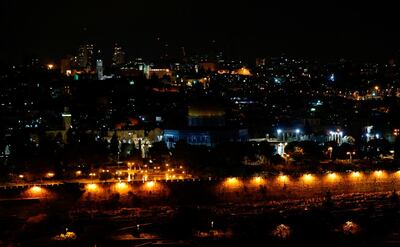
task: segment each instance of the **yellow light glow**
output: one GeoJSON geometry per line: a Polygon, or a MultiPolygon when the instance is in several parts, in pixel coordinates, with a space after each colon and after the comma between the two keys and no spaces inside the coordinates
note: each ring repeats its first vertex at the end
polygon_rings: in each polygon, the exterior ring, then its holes
{"type": "Polygon", "coordinates": [[[98,188],[97,184],[91,183],[92,184],[87,184],[86,187],[87,190],[93,192],[97,191],[98,189],[98,188]]]}
{"type": "Polygon", "coordinates": [[[38,186],[34,186],[30,188],[30,192],[35,195],[40,194],[42,192],[42,188],[38,186]]]}
{"type": "Polygon", "coordinates": [[[233,185],[237,184],[238,183],[238,179],[233,177],[232,178],[228,178],[227,181],[228,184],[233,185]]]}
{"type": "Polygon", "coordinates": [[[54,64],[48,64],[47,67],[50,71],[51,70],[54,68],[54,64]]]}
{"type": "Polygon", "coordinates": [[[338,181],[336,180],[340,177],[335,173],[329,173],[327,176],[328,180],[331,182],[338,181]]]}
{"type": "Polygon", "coordinates": [[[153,181],[147,181],[145,184],[146,188],[150,189],[154,188],[155,184],[155,182],[153,181]]]}
{"type": "Polygon", "coordinates": [[[357,171],[356,172],[352,172],[351,175],[352,178],[360,178],[361,177],[361,173],[357,171]]]}
{"type": "Polygon", "coordinates": [[[79,170],[78,171],[77,170],[75,174],[77,175],[75,176],[78,176],[82,175],[82,172],[79,170]]]}
{"type": "Polygon", "coordinates": [[[307,183],[312,183],[314,180],[315,179],[313,175],[311,174],[305,174],[304,176],[303,174],[303,178],[302,176],[304,182],[307,183]]]}
{"type": "Polygon", "coordinates": [[[289,179],[287,175],[280,175],[278,178],[279,181],[283,183],[284,183],[289,181],[289,179]]]}
{"type": "Polygon", "coordinates": [[[385,174],[383,171],[379,170],[374,172],[374,176],[377,178],[383,178],[385,174]]]}
{"type": "Polygon", "coordinates": [[[46,177],[51,178],[55,176],[55,174],[51,172],[48,172],[46,175],[46,177]]]}
{"type": "Polygon", "coordinates": [[[24,175],[20,174],[19,177],[20,178],[24,178],[24,175]]]}
{"type": "Polygon", "coordinates": [[[116,184],[116,187],[119,189],[125,189],[129,186],[127,184],[123,182],[120,182],[116,184]]]}
{"type": "Polygon", "coordinates": [[[264,179],[261,177],[254,177],[252,180],[253,184],[260,185],[264,183],[264,179]]]}

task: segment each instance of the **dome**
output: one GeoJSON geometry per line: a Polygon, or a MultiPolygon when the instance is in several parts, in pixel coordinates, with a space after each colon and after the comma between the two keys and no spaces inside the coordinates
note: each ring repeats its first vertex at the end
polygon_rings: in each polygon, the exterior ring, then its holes
{"type": "Polygon", "coordinates": [[[225,112],[222,108],[214,106],[189,106],[188,115],[189,117],[193,117],[197,118],[202,117],[208,118],[213,117],[223,117],[225,116],[225,112]]]}

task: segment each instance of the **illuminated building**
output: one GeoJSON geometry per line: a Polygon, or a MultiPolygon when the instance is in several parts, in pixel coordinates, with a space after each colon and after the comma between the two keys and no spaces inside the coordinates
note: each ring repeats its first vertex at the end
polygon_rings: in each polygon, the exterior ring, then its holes
{"type": "Polygon", "coordinates": [[[94,51],[93,53],[94,45],[92,44],[86,44],[80,46],[77,58],[77,61],[79,68],[84,69],[91,69],[94,65],[93,57],[94,51]]]}
{"type": "Polygon", "coordinates": [[[52,138],[54,138],[60,135],[62,139],[66,144],[67,140],[67,133],[70,128],[71,128],[72,118],[71,120],[72,115],[70,114],[69,109],[68,107],[65,107],[63,113],[61,113],[62,121],[62,127],[57,129],[52,130],[48,130],[45,132],[47,137],[52,138]]]}
{"type": "Polygon", "coordinates": [[[266,65],[266,58],[257,58],[256,61],[256,67],[265,67],[266,65]]]}
{"type": "Polygon", "coordinates": [[[166,76],[171,77],[172,75],[172,71],[168,68],[155,68],[149,67],[151,68],[147,68],[145,72],[146,78],[149,79],[153,77],[159,78],[160,79],[166,76]]]}
{"type": "Polygon", "coordinates": [[[121,67],[119,72],[122,76],[131,77],[140,77],[144,75],[147,77],[145,78],[149,78],[149,75],[150,65],[141,58],[137,58],[132,61],[130,61],[125,64],[121,67]]]}
{"type": "Polygon", "coordinates": [[[204,71],[208,72],[209,71],[213,72],[217,71],[217,64],[212,62],[202,62],[199,64],[199,68],[203,70],[204,71]]]}
{"type": "Polygon", "coordinates": [[[120,66],[124,64],[125,62],[125,53],[122,48],[123,47],[119,46],[117,43],[114,45],[114,49],[112,59],[112,65],[115,66],[120,66]]]}
{"type": "Polygon", "coordinates": [[[164,132],[163,138],[166,143],[168,148],[173,148],[178,140],[183,140],[192,145],[203,145],[212,147],[219,143],[233,141],[240,142],[244,142],[248,140],[248,130],[245,128],[239,128],[226,124],[225,119],[225,111],[221,108],[214,106],[202,106],[198,105],[189,107],[187,118],[187,125],[185,128],[177,129],[165,129],[164,132]]]}
{"type": "Polygon", "coordinates": [[[71,59],[73,58],[63,58],[65,59],[61,59],[60,66],[61,74],[69,76],[67,75],[69,75],[68,71],[71,71],[71,61],[72,63],[71,59]]]}
{"type": "Polygon", "coordinates": [[[96,61],[96,69],[98,80],[104,80],[104,76],[103,61],[99,59],[97,60],[96,61]]]}

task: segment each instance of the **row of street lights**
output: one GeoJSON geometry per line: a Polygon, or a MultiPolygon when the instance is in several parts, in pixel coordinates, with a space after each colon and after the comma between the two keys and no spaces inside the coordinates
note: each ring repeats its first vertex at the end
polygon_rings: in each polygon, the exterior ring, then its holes
{"type": "MultiPolygon", "coordinates": [[[[274,178],[270,179],[263,177],[254,177],[250,179],[250,183],[254,185],[264,185],[268,181],[276,181],[281,184],[285,185],[293,181],[289,175],[281,174],[274,178]]],[[[371,176],[364,176],[364,173],[359,171],[354,171],[346,175],[352,180],[367,179],[373,176],[374,179],[383,179],[391,177],[388,172],[382,170],[378,170],[371,173],[371,176]]],[[[297,181],[302,182],[307,185],[310,185],[319,181],[322,181],[320,176],[310,173],[306,173],[299,177],[297,181]]],[[[332,183],[333,182],[337,182],[344,178],[346,174],[332,172],[328,172],[324,177],[325,177],[324,181],[332,183]]],[[[244,181],[236,177],[227,178],[224,182],[225,187],[234,188],[241,187],[244,181]]],[[[400,179],[400,171],[395,172],[391,174],[400,179]]]]}

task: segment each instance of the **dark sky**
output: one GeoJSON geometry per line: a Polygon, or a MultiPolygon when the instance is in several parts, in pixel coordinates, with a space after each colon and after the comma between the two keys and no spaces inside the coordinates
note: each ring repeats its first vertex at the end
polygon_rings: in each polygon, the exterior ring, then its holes
{"type": "Polygon", "coordinates": [[[290,55],[313,57],[324,59],[343,57],[352,58],[385,59],[400,48],[398,8],[395,4],[365,3],[354,5],[325,2],[317,5],[301,1],[296,4],[283,1],[271,4],[266,1],[243,1],[239,4],[234,1],[156,0],[114,0],[110,1],[88,0],[51,1],[47,0],[0,0],[1,32],[0,59],[4,61],[17,61],[24,57],[35,54],[44,59],[58,58],[67,54],[75,53],[79,44],[86,40],[93,41],[107,57],[111,52],[112,45],[116,40],[123,45],[130,57],[138,56],[151,57],[158,55],[157,37],[168,43],[172,54],[184,45],[189,53],[206,52],[213,40],[231,56],[252,59],[259,56],[275,55],[284,52],[290,55]]]}

